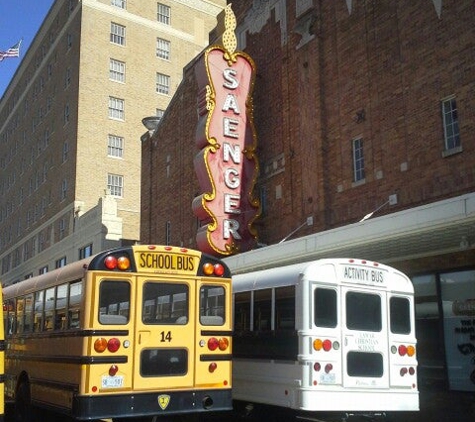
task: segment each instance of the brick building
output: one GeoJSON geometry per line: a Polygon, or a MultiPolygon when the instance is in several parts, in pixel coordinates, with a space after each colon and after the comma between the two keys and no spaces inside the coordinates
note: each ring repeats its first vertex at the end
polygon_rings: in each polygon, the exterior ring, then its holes
{"type": "MultiPolygon", "coordinates": [[[[475,239],[475,145],[470,141],[474,130],[475,18],[473,0],[370,1],[258,0],[232,3],[237,19],[238,48],[253,57],[257,67],[254,101],[254,119],[258,135],[259,178],[258,189],[263,211],[258,224],[260,249],[226,258],[235,272],[321,257],[351,256],[382,261],[405,271],[413,280],[416,292],[421,383],[470,392],[475,391],[475,367],[469,356],[453,355],[455,341],[474,345],[474,335],[459,335],[461,330],[448,327],[452,317],[445,305],[458,302],[466,304],[465,318],[470,321],[475,312],[475,261],[473,250],[475,239]]],[[[142,136],[142,198],[141,241],[162,242],[194,247],[198,223],[190,206],[199,189],[194,169],[197,89],[194,60],[184,70],[184,79],[159,125],[142,136]]]]}

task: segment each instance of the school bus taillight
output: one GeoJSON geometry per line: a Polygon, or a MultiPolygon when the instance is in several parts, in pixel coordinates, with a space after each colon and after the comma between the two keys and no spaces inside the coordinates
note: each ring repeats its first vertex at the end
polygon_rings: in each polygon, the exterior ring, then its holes
{"type": "Polygon", "coordinates": [[[218,344],[219,342],[219,349],[222,351],[226,350],[228,348],[229,344],[229,340],[226,338],[220,338],[218,344]]]}
{"type": "Polygon", "coordinates": [[[118,371],[118,366],[116,365],[111,365],[111,367],[109,369],[109,375],[111,376],[115,376],[118,371]]]}
{"type": "Polygon", "coordinates": [[[207,262],[203,264],[203,270],[204,274],[209,276],[214,275],[220,277],[224,275],[225,269],[223,265],[219,263],[214,264],[210,262],[207,262]]]}
{"type": "Polygon", "coordinates": [[[214,362],[213,362],[209,364],[209,368],[208,368],[210,373],[213,373],[217,368],[217,364],[214,362]]]}
{"type": "Polygon", "coordinates": [[[104,352],[107,348],[107,340],[104,338],[98,338],[94,343],[94,350],[99,353],[100,353],[104,352]]]}
{"type": "Polygon", "coordinates": [[[126,256],[121,256],[117,257],[112,255],[108,256],[104,259],[104,264],[107,269],[112,270],[118,269],[122,271],[128,270],[130,267],[130,259],[126,256]]]}
{"type": "Polygon", "coordinates": [[[323,349],[323,350],[327,352],[333,349],[335,350],[339,350],[341,344],[337,341],[332,342],[331,340],[327,339],[323,340],[319,339],[315,339],[313,343],[313,346],[314,350],[319,351],[323,349]]]}
{"type": "Polygon", "coordinates": [[[216,350],[219,346],[219,340],[213,337],[209,339],[207,345],[208,343],[208,349],[212,351],[216,350]]]}
{"type": "Polygon", "coordinates": [[[120,348],[120,341],[116,338],[112,338],[108,341],[107,346],[107,350],[108,348],[109,352],[114,353],[120,348]]]}

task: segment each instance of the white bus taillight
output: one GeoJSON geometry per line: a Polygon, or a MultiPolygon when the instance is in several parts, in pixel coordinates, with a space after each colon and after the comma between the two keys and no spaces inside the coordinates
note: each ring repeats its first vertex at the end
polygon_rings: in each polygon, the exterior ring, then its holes
{"type": "Polygon", "coordinates": [[[334,350],[339,350],[340,346],[339,342],[337,341],[332,341],[328,339],[323,340],[319,339],[315,339],[313,342],[313,346],[314,350],[319,351],[323,349],[323,350],[327,352],[333,349],[334,350]]]}
{"type": "Polygon", "coordinates": [[[394,354],[398,353],[401,356],[405,356],[412,357],[414,356],[416,351],[414,346],[411,345],[407,346],[403,345],[399,345],[399,347],[398,347],[394,345],[391,348],[391,352],[394,354]]]}

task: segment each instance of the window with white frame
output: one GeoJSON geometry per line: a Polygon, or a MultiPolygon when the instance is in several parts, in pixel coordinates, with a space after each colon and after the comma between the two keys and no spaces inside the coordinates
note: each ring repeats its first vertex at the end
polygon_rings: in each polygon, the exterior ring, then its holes
{"type": "Polygon", "coordinates": [[[111,0],[111,5],[119,8],[126,9],[126,0],[111,0]]]}
{"type": "Polygon", "coordinates": [[[353,173],[354,183],[365,179],[364,159],[363,142],[363,138],[357,138],[352,141],[353,165],[353,173]]]}
{"type": "Polygon", "coordinates": [[[48,271],[48,265],[46,265],[42,267],[39,270],[39,275],[44,274],[46,274],[48,271]]]}
{"type": "Polygon", "coordinates": [[[442,101],[442,112],[444,131],[445,151],[452,150],[461,146],[460,134],[458,117],[457,106],[456,102],[455,97],[451,97],[442,101]]]}
{"type": "Polygon", "coordinates": [[[161,120],[163,117],[165,110],[162,109],[158,109],[157,107],[156,112],[156,116],[161,120]]]}
{"type": "Polygon", "coordinates": [[[125,100],[114,97],[109,97],[109,117],[113,119],[124,120],[124,101],[125,100]]]}
{"type": "Polygon", "coordinates": [[[123,158],[124,140],[124,138],[119,136],[109,134],[108,137],[108,156],[111,157],[119,158],[123,158]]]}
{"type": "Polygon", "coordinates": [[[165,60],[169,60],[170,58],[170,49],[171,45],[170,41],[161,38],[157,38],[156,53],[157,57],[165,60]]]}
{"type": "Polygon", "coordinates": [[[124,83],[125,81],[125,63],[121,61],[117,60],[111,58],[110,60],[109,79],[118,82],[124,83]]]}
{"type": "Polygon", "coordinates": [[[158,22],[168,25],[170,25],[171,10],[169,6],[159,3],[157,3],[157,18],[158,22]]]}
{"type": "Polygon", "coordinates": [[[79,259],[83,259],[88,257],[92,255],[92,243],[91,243],[79,249],[79,259]]]}
{"type": "Polygon", "coordinates": [[[157,72],[156,77],[156,92],[162,94],[169,94],[170,92],[170,76],[160,73],[157,72]]]}
{"type": "Polygon", "coordinates": [[[66,257],[64,256],[55,261],[55,268],[60,268],[66,266],[66,257]]]}
{"type": "Polygon", "coordinates": [[[63,239],[65,237],[66,231],[66,226],[65,219],[63,218],[59,220],[59,229],[58,231],[59,239],[63,239]]]}
{"type": "Polygon", "coordinates": [[[112,174],[108,174],[107,184],[107,188],[110,193],[110,195],[118,197],[123,197],[124,176],[120,175],[112,174]]]}
{"type": "Polygon", "coordinates": [[[112,22],[111,24],[110,41],[112,43],[120,45],[125,45],[125,42],[126,30],[125,26],[117,24],[112,22]]]}

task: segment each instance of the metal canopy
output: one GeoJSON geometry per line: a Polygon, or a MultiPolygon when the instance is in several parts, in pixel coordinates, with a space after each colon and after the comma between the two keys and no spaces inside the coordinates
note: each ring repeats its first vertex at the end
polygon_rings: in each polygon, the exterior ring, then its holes
{"type": "Polygon", "coordinates": [[[323,258],[352,257],[388,263],[456,252],[472,248],[471,241],[475,243],[475,192],[379,217],[374,217],[365,221],[295,239],[225,258],[233,274],[323,258]]]}

